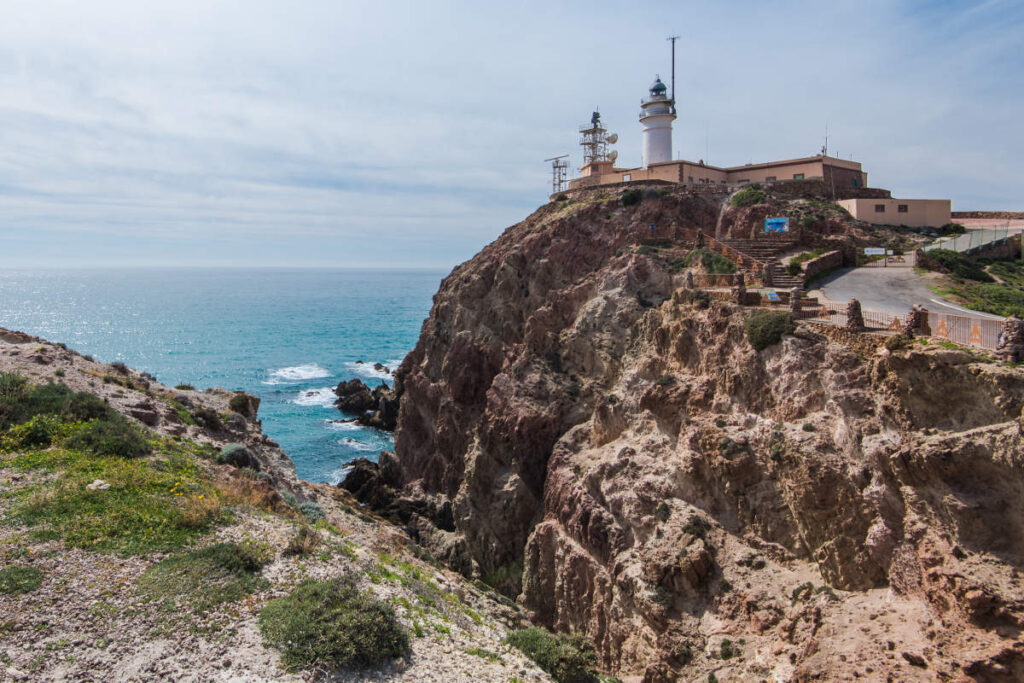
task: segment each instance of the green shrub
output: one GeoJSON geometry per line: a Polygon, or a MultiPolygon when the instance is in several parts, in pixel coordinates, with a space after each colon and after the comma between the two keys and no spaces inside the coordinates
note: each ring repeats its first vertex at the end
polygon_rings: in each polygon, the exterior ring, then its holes
{"type": "Polygon", "coordinates": [[[723,660],[727,660],[735,656],[739,655],[739,651],[729,639],[723,639],[720,645],[720,655],[723,660]]]}
{"type": "Polygon", "coordinates": [[[507,642],[525,654],[560,683],[596,683],[600,680],[593,669],[598,661],[591,645],[582,635],[553,634],[542,628],[533,627],[514,631],[507,637],[507,642]]]}
{"type": "Polygon", "coordinates": [[[203,406],[197,409],[192,413],[192,417],[199,426],[214,431],[223,431],[223,424],[217,412],[211,408],[203,406]]]}
{"type": "Polygon", "coordinates": [[[987,283],[994,282],[993,278],[985,272],[981,266],[965,255],[955,251],[943,249],[935,249],[928,252],[928,257],[938,263],[955,277],[987,283]]]}
{"type": "Polygon", "coordinates": [[[655,381],[655,385],[660,386],[673,386],[676,382],[676,378],[669,374],[665,374],[660,377],[655,381]]]}
{"type": "Polygon", "coordinates": [[[751,186],[743,189],[738,192],[731,198],[730,203],[731,207],[745,207],[763,203],[765,199],[765,193],[759,188],[751,186]]]}
{"type": "Polygon", "coordinates": [[[0,431],[4,431],[12,426],[26,422],[36,415],[51,414],[68,421],[81,420],[110,419],[117,415],[116,411],[100,398],[84,392],[74,392],[65,385],[52,383],[37,385],[29,385],[24,377],[11,373],[0,373],[0,431]]]}
{"type": "Polygon", "coordinates": [[[198,612],[206,610],[225,602],[234,602],[268,584],[259,575],[261,568],[269,559],[266,552],[255,546],[228,542],[205,547],[160,561],[147,568],[137,582],[138,589],[145,595],[154,600],[172,601],[177,605],[187,606],[198,612]]]}
{"type": "Polygon", "coordinates": [[[184,384],[179,384],[174,387],[176,390],[183,391],[195,391],[194,385],[182,383],[184,384]]]}
{"type": "Polygon", "coordinates": [[[945,237],[965,234],[966,228],[962,224],[952,223],[952,222],[942,226],[939,230],[939,235],[945,237]]]}
{"type": "Polygon", "coordinates": [[[243,393],[234,393],[229,401],[229,408],[234,412],[245,415],[249,408],[249,398],[243,393]]]}
{"type": "Polygon", "coordinates": [[[906,336],[902,334],[896,334],[886,339],[884,343],[885,348],[891,351],[899,350],[907,347],[911,340],[906,336]]]}
{"type": "Polygon", "coordinates": [[[681,529],[686,533],[702,538],[706,536],[707,532],[711,530],[712,526],[708,521],[696,514],[691,514],[688,519],[688,523],[681,529]]]}
{"type": "Polygon", "coordinates": [[[0,593],[11,595],[27,593],[36,590],[41,584],[43,576],[42,572],[36,568],[20,565],[13,565],[0,569],[0,593]]]}
{"type": "Polygon", "coordinates": [[[627,207],[640,203],[643,197],[642,189],[631,189],[623,193],[622,198],[622,206],[627,207]]]}
{"type": "Polygon", "coordinates": [[[309,522],[313,523],[326,518],[325,512],[319,504],[313,501],[303,501],[298,505],[298,509],[309,522]]]}
{"type": "Polygon", "coordinates": [[[685,258],[684,262],[687,267],[691,267],[699,264],[706,272],[711,273],[727,274],[734,273],[736,269],[734,264],[723,256],[705,247],[701,247],[690,252],[685,258]]]}
{"type": "Polygon", "coordinates": [[[270,601],[259,613],[259,626],[267,644],[281,650],[282,662],[288,671],[304,668],[331,669],[352,666],[376,666],[388,659],[402,655],[409,650],[408,634],[398,621],[393,609],[370,593],[358,590],[353,579],[348,576],[324,581],[306,580],[298,585],[288,596],[270,601]]]}
{"type": "Polygon", "coordinates": [[[320,544],[321,539],[317,532],[310,527],[305,525],[298,528],[295,534],[289,540],[283,551],[284,556],[300,555],[304,556],[313,552],[320,544]]]}
{"type": "Polygon", "coordinates": [[[760,351],[780,342],[783,335],[790,334],[796,329],[791,314],[787,312],[765,311],[758,311],[745,320],[745,327],[748,340],[756,351],[760,351]]]}
{"type": "Polygon", "coordinates": [[[568,200],[568,198],[567,194],[563,192],[564,193],[560,193],[555,197],[555,201],[560,202],[564,202],[568,200]]]}
{"type": "Polygon", "coordinates": [[[148,454],[151,450],[151,446],[139,428],[131,424],[123,416],[117,415],[111,419],[90,421],[75,431],[64,443],[67,448],[88,451],[99,456],[116,456],[126,458],[137,458],[148,454]]]}
{"type": "Polygon", "coordinates": [[[67,431],[66,425],[56,416],[49,414],[43,414],[34,416],[26,422],[10,428],[0,440],[3,450],[10,451],[22,449],[45,448],[49,447],[58,436],[67,431]]]}

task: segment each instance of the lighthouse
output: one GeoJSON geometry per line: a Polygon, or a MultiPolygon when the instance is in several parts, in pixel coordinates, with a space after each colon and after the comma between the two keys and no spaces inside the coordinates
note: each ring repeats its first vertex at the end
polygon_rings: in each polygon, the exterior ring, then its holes
{"type": "Polygon", "coordinates": [[[660,78],[656,78],[649,91],[649,97],[641,102],[640,122],[643,128],[643,143],[642,166],[645,170],[650,164],[672,161],[672,123],[676,118],[673,101],[667,96],[667,88],[660,78]]]}

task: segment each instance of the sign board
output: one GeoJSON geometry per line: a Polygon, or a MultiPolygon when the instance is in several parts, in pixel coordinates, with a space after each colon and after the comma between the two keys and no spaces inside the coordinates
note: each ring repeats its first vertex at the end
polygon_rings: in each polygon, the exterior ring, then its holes
{"type": "Polygon", "coordinates": [[[785,233],[789,231],[789,218],[786,217],[765,218],[765,232],[785,233]]]}
{"type": "Polygon", "coordinates": [[[866,256],[884,256],[886,253],[886,249],[882,248],[875,248],[867,247],[863,250],[866,256]]]}
{"type": "Polygon", "coordinates": [[[779,295],[775,292],[767,292],[764,296],[770,301],[777,302],[781,301],[779,295]]]}

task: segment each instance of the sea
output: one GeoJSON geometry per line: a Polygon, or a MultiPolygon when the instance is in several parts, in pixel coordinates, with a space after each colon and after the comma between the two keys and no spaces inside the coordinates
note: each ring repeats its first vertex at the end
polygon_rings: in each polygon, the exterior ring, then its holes
{"type": "Polygon", "coordinates": [[[357,377],[371,386],[392,383],[391,373],[415,344],[444,272],[420,270],[290,269],[177,269],[76,270],[0,269],[0,326],[59,342],[104,362],[120,361],[151,374],[166,385],[190,384],[198,389],[217,386],[252,393],[262,399],[259,412],[264,432],[280,444],[295,463],[298,475],[308,481],[337,483],[355,458],[375,459],[381,450],[392,448],[392,434],[340,421],[344,417],[333,404],[333,389],[340,382],[357,377]],[[377,362],[387,370],[374,369],[377,362]]]}

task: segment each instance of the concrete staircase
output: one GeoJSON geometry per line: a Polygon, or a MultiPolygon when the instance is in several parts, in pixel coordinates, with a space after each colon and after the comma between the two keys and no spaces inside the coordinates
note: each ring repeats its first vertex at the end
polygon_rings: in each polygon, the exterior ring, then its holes
{"type": "Polygon", "coordinates": [[[735,239],[721,240],[722,243],[759,261],[766,262],[788,251],[794,250],[797,246],[797,241],[790,239],[785,240],[777,239],[735,239]]]}

